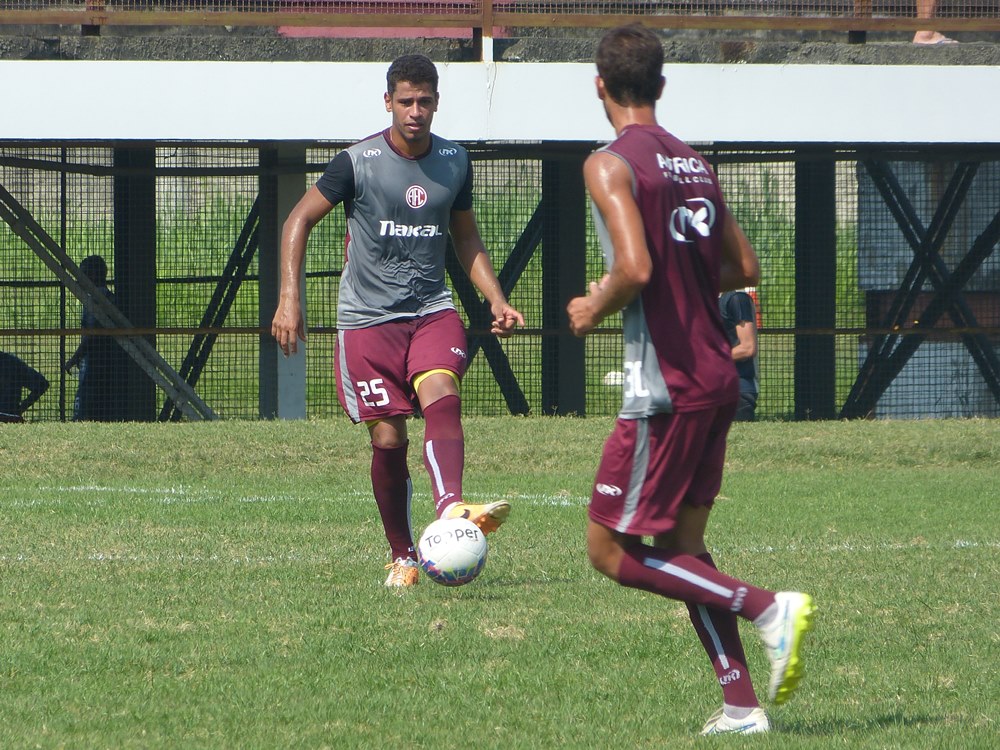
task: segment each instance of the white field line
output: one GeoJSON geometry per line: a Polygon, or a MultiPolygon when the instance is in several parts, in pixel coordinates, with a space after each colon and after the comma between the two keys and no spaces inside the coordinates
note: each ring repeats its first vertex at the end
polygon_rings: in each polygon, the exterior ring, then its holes
{"type": "MultiPolygon", "coordinates": [[[[43,487],[41,491],[51,495],[12,501],[0,506],[15,507],[40,507],[65,504],[73,501],[65,496],[76,496],[90,507],[108,505],[108,496],[132,496],[155,504],[202,504],[233,500],[242,503],[272,503],[295,502],[297,498],[292,495],[227,497],[219,491],[181,486],[159,487],[121,487],[93,485],[43,487]]],[[[304,555],[291,551],[277,555],[194,555],[183,553],[172,555],[149,555],[94,551],[72,558],[90,563],[144,563],[241,566],[288,564],[312,565],[329,563],[334,560],[332,555],[304,555]]],[[[792,553],[850,554],[928,549],[1000,549],[1000,540],[977,541],[964,539],[931,543],[922,541],[863,543],[842,543],[819,546],[792,543],[780,546],[739,547],[735,549],[719,548],[724,551],[766,555],[792,553]]],[[[561,494],[512,494],[506,497],[513,502],[542,507],[585,507],[590,497],[561,494]]],[[[356,489],[343,492],[329,502],[373,503],[370,492],[356,489]]],[[[38,558],[30,553],[0,555],[0,562],[28,564],[41,559],[52,561],[51,557],[38,558]]],[[[491,500],[497,496],[483,493],[465,493],[468,500],[491,500]]],[[[430,496],[415,493],[414,500],[430,502],[430,496]]]]}
{"type": "MultiPolygon", "coordinates": [[[[80,496],[90,505],[106,504],[108,496],[120,497],[131,496],[159,504],[190,504],[216,502],[227,500],[246,503],[292,502],[297,498],[291,494],[227,497],[222,491],[180,486],[152,488],[124,486],[78,485],[42,487],[39,492],[53,495],[18,499],[5,503],[0,503],[0,507],[30,507],[67,504],[64,496],[80,496]]],[[[542,506],[583,507],[589,502],[589,497],[574,497],[567,494],[513,494],[507,499],[542,506]]],[[[370,490],[353,490],[341,491],[330,500],[373,503],[370,490]]],[[[467,500],[484,502],[496,500],[495,494],[467,492],[463,494],[467,500]]],[[[430,500],[430,494],[414,491],[414,501],[430,500]]]]}
{"type": "MultiPolygon", "coordinates": [[[[234,555],[217,554],[203,555],[183,553],[160,555],[94,551],[86,554],[57,554],[41,556],[28,553],[0,554],[0,563],[11,565],[30,565],[42,562],[63,562],[97,564],[142,564],[241,567],[257,567],[263,565],[310,566],[336,563],[335,555],[302,554],[292,551],[279,554],[265,555],[238,554],[234,555]]],[[[948,549],[960,550],[981,549],[1000,549],[1000,540],[990,540],[979,542],[966,540],[933,544],[923,542],[901,543],[884,543],[868,545],[833,545],[822,548],[791,545],[780,547],[740,548],[740,552],[755,554],[780,554],[806,551],[813,553],[867,554],[872,552],[909,550],[948,549]]],[[[730,554],[736,550],[724,550],[730,554]]]]}

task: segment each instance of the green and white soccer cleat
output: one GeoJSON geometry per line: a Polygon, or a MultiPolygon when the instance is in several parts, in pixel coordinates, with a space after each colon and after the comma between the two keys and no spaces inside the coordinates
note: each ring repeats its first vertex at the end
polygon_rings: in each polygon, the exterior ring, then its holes
{"type": "Polygon", "coordinates": [[[771,671],[768,698],[777,704],[783,704],[789,699],[796,688],[804,673],[802,662],[800,656],[800,650],[804,634],[811,629],[815,608],[812,597],[807,594],[795,592],[779,592],[774,596],[778,612],[769,625],[759,629],[771,664],[771,671]]]}
{"type": "Polygon", "coordinates": [[[719,709],[708,719],[701,732],[702,736],[724,734],[750,734],[765,733],[770,731],[770,723],[767,715],[762,708],[757,707],[746,717],[742,719],[735,719],[725,715],[723,707],[719,709]]]}

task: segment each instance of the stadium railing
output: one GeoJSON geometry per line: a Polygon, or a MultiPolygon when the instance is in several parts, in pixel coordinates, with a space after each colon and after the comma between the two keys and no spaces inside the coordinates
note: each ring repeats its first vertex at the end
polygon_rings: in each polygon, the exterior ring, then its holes
{"type": "MultiPolygon", "coordinates": [[[[185,2],[150,0],[0,0],[0,25],[78,25],[84,34],[100,34],[102,27],[140,26],[298,27],[356,29],[359,37],[374,29],[453,29],[457,35],[492,38],[511,28],[607,28],[637,19],[654,28],[675,29],[841,31],[857,35],[854,41],[860,41],[868,31],[912,31],[928,28],[928,18],[919,18],[914,0],[448,0],[189,0],[185,2]]],[[[1000,5],[979,0],[938,0],[933,7],[933,28],[940,31],[1000,31],[1000,5]]]]}

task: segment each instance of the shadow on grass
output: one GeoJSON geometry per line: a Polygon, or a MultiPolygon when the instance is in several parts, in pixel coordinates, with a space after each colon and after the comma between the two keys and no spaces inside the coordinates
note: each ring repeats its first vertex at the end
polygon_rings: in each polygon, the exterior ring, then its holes
{"type": "Polygon", "coordinates": [[[775,722],[774,712],[770,714],[778,733],[806,736],[840,736],[857,733],[868,736],[874,730],[894,728],[904,729],[939,724],[947,720],[945,716],[907,715],[896,713],[873,717],[854,716],[846,717],[842,720],[830,719],[817,721],[801,720],[782,720],[779,714],[775,722]]]}

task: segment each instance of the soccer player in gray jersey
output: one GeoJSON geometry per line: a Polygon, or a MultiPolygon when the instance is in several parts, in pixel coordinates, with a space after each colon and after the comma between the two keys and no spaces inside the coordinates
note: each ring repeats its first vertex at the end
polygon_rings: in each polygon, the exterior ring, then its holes
{"type": "Polygon", "coordinates": [[[769,697],[777,703],[786,701],[801,677],[800,645],[814,608],[810,596],[795,592],[773,592],[723,574],[716,568],[703,540],[709,513],[721,485],[727,435],[738,400],[738,383],[717,304],[719,291],[755,284],[760,270],[755,253],[726,206],[713,171],[702,157],[657,124],[654,107],[664,87],[662,45],[656,35],[638,24],[608,31],[597,50],[597,92],[618,138],[586,160],[584,174],[607,262],[608,275],[591,285],[589,295],[572,299],[567,308],[574,334],[584,336],[609,315],[622,310],[625,347],[623,406],[602,454],[589,507],[588,554],[595,569],[621,584],[684,602],[722,687],[723,705],[705,724],[703,734],[767,732],[771,723],[755,696],[737,626],[737,616],[757,624],[771,662],[769,697]]]}
{"type": "Polygon", "coordinates": [[[353,421],[368,426],[373,453],[370,478],[390,550],[388,588],[412,586],[418,579],[410,512],[412,486],[407,464],[407,422],[418,404],[425,421],[424,462],[430,476],[437,517],[467,517],[488,534],[498,529],[511,511],[507,500],[473,506],[463,501],[464,435],[461,420],[459,385],[467,363],[466,334],[446,285],[445,262],[449,234],[463,269],[488,302],[493,316],[492,334],[507,338],[524,317],[507,302],[482,241],[472,206],[472,164],[465,149],[430,132],[439,101],[437,69],[424,55],[403,55],[390,65],[384,102],[392,121],[389,128],[337,154],[319,181],[299,201],[284,224],[281,245],[281,289],[271,331],[285,355],[296,352],[298,339],[305,340],[300,281],[310,230],[339,203],[344,205],[348,223],[348,243],[338,299],[338,343],[335,366],[340,403],[353,421]]]}

